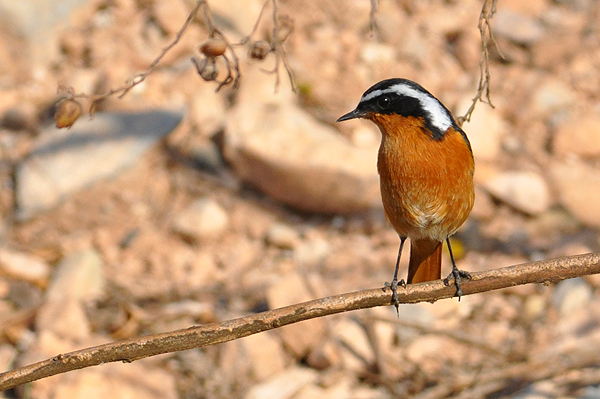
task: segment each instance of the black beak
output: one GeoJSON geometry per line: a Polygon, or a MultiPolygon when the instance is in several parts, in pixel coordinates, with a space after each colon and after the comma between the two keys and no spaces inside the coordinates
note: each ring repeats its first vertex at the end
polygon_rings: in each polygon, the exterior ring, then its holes
{"type": "Polygon", "coordinates": [[[336,122],[340,122],[349,120],[351,119],[360,118],[364,116],[364,114],[363,112],[358,110],[359,109],[354,109],[354,110],[340,117],[336,122]]]}

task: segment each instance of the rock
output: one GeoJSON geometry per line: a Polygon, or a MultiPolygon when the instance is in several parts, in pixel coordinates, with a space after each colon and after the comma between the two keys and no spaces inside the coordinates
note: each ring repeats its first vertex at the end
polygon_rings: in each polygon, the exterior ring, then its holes
{"type": "Polygon", "coordinates": [[[322,261],[330,254],[331,250],[329,242],[321,238],[315,238],[311,240],[303,242],[296,247],[294,253],[294,258],[298,264],[306,266],[311,265],[315,265],[322,261]]]}
{"type": "Polygon", "coordinates": [[[583,157],[594,157],[600,155],[600,115],[591,111],[582,115],[578,114],[570,117],[562,121],[557,128],[554,138],[553,146],[553,150],[556,155],[563,156],[571,153],[583,157]]]}
{"type": "Polygon", "coordinates": [[[515,399],[545,399],[554,396],[558,389],[559,389],[556,385],[556,383],[550,380],[541,380],[543,381],[538,381],[531,384],[517,392],[512,397],[515,399]]]}
{"type": "Polygon", "coordinates": [[[59,262],[54,271],[51,282],[45,297],[46,302],[53,301],[59,302],[65,299],[73,299],[81,301],[90,301],[98,299],[104,294],[105,280],[103,268],[103,263],[98,254],[93,250],[86,250],[73,253],[68,255],[59,262]]]}
{"type": "MultiPolygon", "coordinates": [[[[325,336],[326,330],[325,322],[323,318],[317,318],[303,322],[283,327],[277,330],[281,336],[285,345],[293,354],[296,358],[302,358],[319,345],[325,336]]],[[[313,299],[302,277],[296,272],[290,272],[272,285],[267,291],[267,299],[270,309],[272,309],[303,302],[313,299]]]]}
{"type": "Polygon", "coordinates": [[[582,395],[577,398],[581,399],[600,399],[600,387],[596,386],[589,386],[584,388],[583,389],[581,394],[582,395]]]}
{"type": "Polygon", "coordinates": [[[256,380],[262,381],[283,371],[285,367],[285,363],[286,357],[281,344],[274,334],[268,332],[256,334],[243,338],[241,342],[250,359],[251,369],[256,380]]]}
{"type": "Polygon", "coordinates": [[[189,117],[192,122],[204,135],[211,136],[216,132],[223,128],[227,119],[226,108],[226,102],[223,92],[216,93],[212,85],[204,84],[199,84],[196,92],[195,92],[191,101],[189,117]]]}
{"type": "Polygon", "coordinates": [[[188,143],[187,148],[191,159],[196,167],[200,168],[212,173],[218,172],[220,170],[224,167],[223,161],[221,157],[220,151],[214,142],[207,140],[201,143],[188,143]]]}
{"type": "Polygon", "coordinates": [[[532,109],[535,113],[546,116],[558,111],[560,112],[568,109],[576,103],[577,97],[571,88],[561,81],[553,79],[546,80],[538,87],[533,95],[532,102],[532,109]]]}
{"type": "Polygon", "coordinates": [[[538,294],[534,294],[526,297],[524,301],[523,308],[524,313],[528,319],[533,320],[543,317],[548,307],[547,302],[545,298],[538,294]]]}
{"type": "Polygon", "coordinates": [[[547,0],[532,0],[525,2],[518,0],[509,0],[502,3],[502,8],[506,8],[511,10],[517,13],[521,13],[528,16],[536,16],[543,15],[541,14],[548,9],[549,3],[547,0]]]}
{"type": "Polygon", "coordinates": [[[532,215],[540,214],[547,210],[551,204],[549,189],[543,177],[536,173],[524,171],[512,171],[501,173],[485,182],[485,188],[490,194],[522,212],[532,215]]]}
{"type": "Polygon", "coordinates": [[[318,376],[316,371],[308,368],[298,367],[293,367],[260,384],[251,387],[244,399],[261,399],[265,398],[274,399],[286,399],[291,398],[304,387],[316,381],[318,376]]]}
{"type": "Polygon", "coordinates": [[[371,389],[371,393],[368,388],[361,386],[357,386],[353,378],[348,375],[336,380],[333,385],[324,387],[320,384],[315,383],[305,386],[298,394],[294,396],[294,399],[312,399],[316,398],[321,399],[341,399],[352,398],[371,399],[382,398],[381,392],[377,392],[377,389],[371,389]]]}
{"type": "Polygon", "coordinates": [[[19,252],[12,251],[4,248],[0,248],[0,270],[3,274],[15,279],[26,281],[35,284],[40,284],[42,285],[46,283],[50,274],[50,266],[41,260],[29,255],[19,252]]]}
{"type": "Polygon", "coordinates": [[[24,0],[22,1],[0,0],[0,19],[4,25],[10,26],[18,36],[27,38],[30,45],[27,49],[32,51],[35,62],[44,63],[48,62],[48,58],[56,56],[57,40],[57,36],[60,30],[64,28],[65,23],[69,21],[69,17],[72,11],[78,7],[88,3],[88,0],[68,0],[58,3],[51,0],[24,0]]]}
{"type": "Polygon", "coordinates": [[[361,61],[368,65],[376,65],[380,63],[390,63],[395,61],[396,55],[396,49],[392,46],[388,44],[384,44],[376,42],[365,42],[361,47],[359,56],[360,56],[361,61]]]}
{"type": "MultiPolygon", "coordinates": [[[[43,293],[41,286],[36,285],[23,281],[11,281],[7,286],[8,294],[2,296],[10,301],[15,306],[19,309],[25,309],[39,307],[43,302],[43,293]]],[[[44,283],[47,284],[46,280],[44,283]]]]}
{"type": "MultiPolygon", "coordinates": [[[[502,137],[508,129],[498,110],[498,108],[494,109],[485,104],[479,104],[476,108],[473,114],[470,122],[465,122],[462,128],[466,133],[470,141],[474,156],[476,160],[495,161],[500,152],[502,137]]],[[[471,95],[462,99],[456,110],[466,110],[472,104],[471,95]]]]}
{"type": "Polygon", "coordinates": [[[312,368],[318,370],[324,370],[331,367],[337,369],[341,368],[341,359],[339,347],[331,340],[325,340],[318,347],[314,348],[306,358],[306,363],[312,368]]]}
{"type": "MultiPolygon", "coordinates": [[[[138,398],[153,399],[177,399],[174,374],[163,366],[153,366],[150,359],[143,359],[132,363],[111,363],[70,373],[66,373],[33,382],[29,388],[28,394],[31,399],[69,398],[81,398],[98,399],[108,397],[118,399],[138,398]]],[[[108,338],[93,338],[81,343],[75,344],[53,337],[51,333],[42,333],[37,341],[24,356],[22,360],[27,364],[81,348],[95,346],[106,342],[108,338]]]]}
{"type": "Polygon", "coordinates": [[[419,364],[425,360],[437,357],[439,360],[439,355],[444,352],[445,354],[448,343],[448,338],[429,334],[425,335],[421,334],[411,342],[407,348],[406,355],[408,359],[416,364],[419,364]]]}
{"type": "Polygon", "coordinates": [[[540,40],[544,34],[544,29],[539,21],[523,14],[506,9],[499,9],[494,16],[493,25],[492,25],[494,34],[512,41],[521,45],[531,45],[540,40]]]}
{"type": "Polygon", "coordinates": [[[297,231],[293,228],[285,224],[280,223],[276,223],[268,230],[266,238],[267,243],[276,247],[283,249],[293,249],[297,244],[299,239],[297,231]]]}
{"type": "Polygon", "coordinates": [[[79,342],[90,337],[91,329],[84,307],[84,302],[98,299],[103,295],[105,282],[103,270],[103,264],[98,254],[92,250],[87,250],[73,253],[63,258],[56,267],[49,287],[46,292],[44,302],[38,311],[36,321],[36,330],[41,331],[49,331],[57,337],[64,339],[71,339],[79,342]]]}
{"type": "Polygon", "coordinates": [[[81,342],[91,336],[91,327],[82,302],[73,298],[64,298],[63,300],[57,301],[47,301],[38,309],[35,325],[37,331],[50,331],[58,337],[62,339],[69,339],[75,342],[81,342]]]}
{"type": "Polygon", "coordinates": [[[376,167],[377,145],[359,148],[353,145],[333,128],[320,123],[308,113],[296,106],[287,88],[279,88],[279,94],[273,94],[273,81],[268,74],[266,78],[256,74],[246,74],[244,85],[240,89],[240,97],[228,120],[225,131],[224,154],[235,170],[239,177],[275,199],[302,211],[325,213],[352,213],[380,207],[379,183],[376,167]]]}
{"type": "Polygon", "coordinates": [[[173,222],[173,229],[178,233],[196,240],[200,240],[220,235],[227,227],[229,223],[229,218],[226,211],[214,200],[207,198],[203,198],[195,201],[182,211],[177,214],[173,222]]]}
{"type": "Polygon", "coordinates": [[[71,194],[100,180],[116,176],[124,169],[133,165],[147,149],[174,129],[182,119],[182,113],[162,111],[148,111],[137,113],[97,113],[93,119],[81,118],[71,130],[63,129],[49,128],[42,132],[36,142],[30,157],[18,165],[16,172],[16,197],[18,216],[21,220],[30,218],[39,212],[55,206],[71,194]]]}
{"type": "Polygon", "coordinates": [[[375,361],[375,354],[364,329],[356,322],[348,318],[344,318],[339,320],[333,329],[334,335],[341,344],[341,353],[345,369],[350,369],[356,372],[365,371],[365,364],[373,364],[375,361]]]}
{"type": "Polygon", "coordinates": [[[12,364],[17,354],[16,348],[11,345],[6,344],[2,344],[0,347],[0,370],[8,370],[12,368],[12,364]]]}
{"type": "Polygon", "coordinates": [[[573,278],[557,283],[553,294],[552,301],[553,305],[558,308],[562,316],[568,316],[577,311],[586,308],[589,304],[593,297],[593,291],[589,284],[582,278],[573,278]]]}
{"type": "Polygon", "coordinates": [[[481,220],[488,220],[492,218],[495,214],[496,210],[492,199],[488,193],[477,185],[475,187],[475,200],[473,208],[471,212],[470,217],[481,220]]]}
{"type": "Polygon", "coordinates": [[[146,399],[178,399],[174,375],[162,366],[154,367],[137,362],[118,365],[119,367],[104,365],[99,369],[89,369],[79,373],[68,373],[64,381],[54,387],[54,397],[67,398],[78,398],[99,399],[109,397],[116,399],[126,399],[134,397],[142,397],[146,399]]]}
{"type": "Polygon", "coordinates": [[[578,48],[581,42],[581,31],[578,29],[566,28],[568,29],[552,29],[550,34],[546,35],[531,48],[533,63],[535,66],[551,71],[556,71],[564,65],[568,65],[574,57],[579,53],[578,48]]]}
{"type": "Polygon", "coordinates": [[[600,170],[589,166],[581,161],[573,160],[568,161],[553,163],[550,169],[550,175],[559,195],[559,202],[582,223],[586,225],[598,228],[600,227],[600,214],[598,204],[598,198],[600,198],[600,170]]]}

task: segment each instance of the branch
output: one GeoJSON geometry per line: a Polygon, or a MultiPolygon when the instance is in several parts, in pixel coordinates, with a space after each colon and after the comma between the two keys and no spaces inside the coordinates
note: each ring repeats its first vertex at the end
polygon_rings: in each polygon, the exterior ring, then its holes
{"type": "Polygon", "coordinates": [[[144,72],[136,74],[124,85],[110,90],[102,95],[94,96],[89,96],[85,94],[78,94],[73,97],[86,98],[90,97],[93,99],[90,108],[90,115],[93,115],[98,103],[103,100],[115,94],[120,93],[118,98],[122,98],[132,89],[141,83],[151,74],[152,74],[164,56],[179,42],[187,28],[194,19],[198,11],[205,1],[199,0],[194,7],[188,16],[188,17],[174,38],[167,46],[163,48],[161,52],[144,72]]]}
{"type": "MultiPolygon", "coordinates": [[[[40,362],[0,374],[0,391],[43,378],[74,370],[116,361],[130,362],[143,358],[160,354],[191,349],[226,342],[268,330],[310,319],[360,309],[391,305],[391,293],[379,288],[333,296],[293,305],[223,322],[193,327],[187,329],[110,343],[59,355],[40,362]]],[[[530,263],[482,272],[471,273],[472,280],[463,282],[462,287],[465,295],[480,293],[530,283],[548,283],[586,275],[600,273],[600,253],[561,258],[530,263]]],[[[453,285],[445,286],[440,279],[432,282],[410,285],[405,289],[399,288],[398,295],[400,303],[434,302],[438,300],[453,297],[456,289],[453,285]]]]}
{"type": "Polygon", "coordinates": [[[496,11],[497,0],[485,0],[483,4],[479,19],[478,26],[481,38],[481,55],[479,67],[479,79],[478,90],[469,108],[464,115],[457,118],[457,121],[460,127],[465,121],[469,122],[476,105],[478,101],[485,102],[494,108],[490,98],[490,75],[489,44],[491,41],[501,57],[504,58],[494,37],[491,25],[491,21],[496,11]]]}

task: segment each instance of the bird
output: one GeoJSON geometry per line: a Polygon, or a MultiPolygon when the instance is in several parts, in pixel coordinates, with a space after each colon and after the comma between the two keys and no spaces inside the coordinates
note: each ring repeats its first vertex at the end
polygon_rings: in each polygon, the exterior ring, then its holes
{"type": "Polygon", "coordinates": [[[337,122],[360,118],[372,121],[381,130],[381,140],[377,161],[383,207],[386,217],[400,237],[400,244],[392,283],[385,283],[393,290],[392,301],[398,311],[397,287],[403,285],[441,279],[442,250],[443,242],[447,243],[453,270],[443,281],[447,286],[453,278],[458,299],[463,295],[461,280],[471,278],[470,274],[457,268],[449,239],[466,220],[473,207],[475,197],[474,188],[474,161],[472,149],[466,134],[458,124],[448,109],[435,97],[418,83],[407,79],[393,78],[380,81],[365,91],[355,109],[339,118],[337,122]],[[406,239],[410,237],[410,257],[407,281],[398,281],[399,263],[406,239]]]}

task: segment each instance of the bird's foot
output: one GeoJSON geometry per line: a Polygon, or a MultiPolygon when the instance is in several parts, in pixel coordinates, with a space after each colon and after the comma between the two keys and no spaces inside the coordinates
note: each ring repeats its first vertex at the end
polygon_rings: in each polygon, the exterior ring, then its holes
{"type": "Polygon", "coordinates": [[[456,287],[456,295],[459,301],[462,295],[463,297],[463,292],[461,286],[461,282],[463,278],[469,280],[472,278],[469,272],[460,270],[454,265],[451,272],[443,281],[446,286],[450,285],[450,280],[454,279],[454,283],[456,287]]]}
{"type": "Polygon", "coordinates": [[[404,280],[403,279],[399,281],[395,278],[394,278],[391,283],[385,282],[384,287],[384,292],[388,288],[390,288],[392,292],[392,303],[395,307],[397,312],[398,318],[399,316],[399,299],[397,293],[397,289],[399,285],[405,288],[406,288],[406,284],[404,280]]]}

